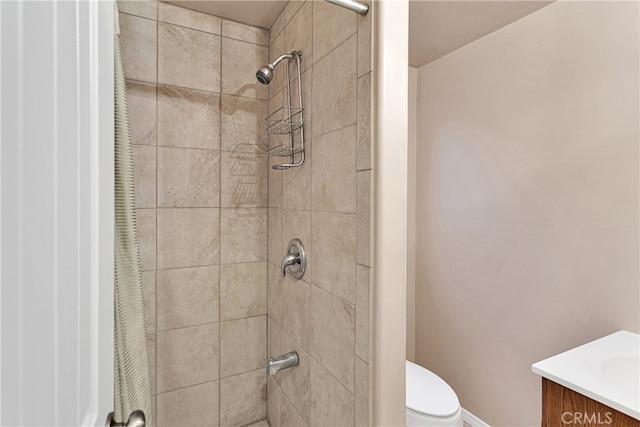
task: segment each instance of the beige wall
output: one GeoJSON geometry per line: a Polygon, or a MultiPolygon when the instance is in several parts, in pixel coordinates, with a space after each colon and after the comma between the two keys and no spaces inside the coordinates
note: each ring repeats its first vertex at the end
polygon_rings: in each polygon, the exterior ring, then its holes
{"type": "MultiPolygon", "coordinates": [[[[268,416],[271,426],[324,426],[369,425],[369,375],[370,367],[369,310],[371,257],[369,240],[370,182],[371,174],[369,125],[371,90],[371,13],[364,17],[326,2],[309,0],[305,2],[290,2],[271,27],[270,60],[295,49],[302,51],[302,84],[305,123],[306,161],[301,167],[283,171],[269,170],[269,228],[268,257],[269,262],[268,355],[275,356],[295,350],[300,358],[299,366],[268,378],[268,416]],[[299,237],[307,249],[309,267],[302,281],[280,276],[280,265],[289,240],[299,237]]],[[[271,112],[282,106],[285,63],[277,67],[269,91],[271,112]]],[[[270,164],[281,163],[287,159],[271,157],[270,164]]],[[[270,145],[282,144],[282,138],[271,138],[270,145]]]]}
{"type": "Polygon", "coordinates": [[[638,217],[639,177],[638,83],[639,27],[638,2],[558,2],[428,65],[419,70],[417,228],[416,361],[441,375],[457,392],[464,407],[493,426],[540,425],[540,379],[529,371],[531,363],[620,329],[639,331],[638,217]]]}
{"type": "Polygon", "coordinates": [[[415,362],[415,316],[416,256],[416,175],[417,161],[416,157],[417,141],[417,95],[418,87],[417,83],[418,69],[409,66],[408,73],[408,154],[407,177],[407,263],[406,316],[407,320],[406,337],[406,359],[415,362]]]}
{"type": "Polygon", "coordinates": [[[266,140],[262,126],[267,107],[267,90],[255,81],[255,70],[267,61],[269,32],[162,3],[136,1],[119,3],[124,62],[133,148],[138,234],[140,240],[153,394],[158,424],[170,426],[219,425],[244,425],[266,418],[267,294],[267,179],[268,160],[264,151],[266,140]]]}

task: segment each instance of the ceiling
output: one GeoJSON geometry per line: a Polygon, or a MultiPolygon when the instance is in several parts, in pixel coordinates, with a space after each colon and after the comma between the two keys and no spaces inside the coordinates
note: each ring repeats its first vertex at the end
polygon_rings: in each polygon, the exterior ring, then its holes
{"type": "Polygon", "coordinates": [[[171,0],[167,2],[174,4],[190,9],[199,11],[243,23],[264,28],[270,28],[285,6],[288,1],[261,0],[240,0],[228,1],[210,0],[206,1],[200,0],[171,0]]]}
{"type": "Polygon", "coordinates": [[[472,1],[443,0],[439,1],[418,1],[414,0],[410,2],[409,35],[409,65],[418,68],[515,21],[551,3],[551,1],[484,1],[480,0],[472,1]]]}
{"type": "MultiPolygon", "coordinates": [[[[505,1],[481,0],[464,1],[456,0],[410,0],[409,37],[409,65],[417,68],[426,64],[513,22],[551,3],[550,1],[509,0],[505,1]]],[[[263,0],[238,0],[230,1],[208,0],[171,0],[170,3],[255,26],[269,28],[279,15],[287,3],[286,1],[263,0]]]]}

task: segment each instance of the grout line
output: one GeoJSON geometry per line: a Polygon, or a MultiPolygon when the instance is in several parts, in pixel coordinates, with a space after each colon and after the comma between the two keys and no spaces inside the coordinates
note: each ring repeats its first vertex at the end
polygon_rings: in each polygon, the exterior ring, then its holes
{"type": "MultiPolygon", "coordinates": [[[[181,29],[185,29],[212,36],[217,37],[221,37],[221,30],[220,33],[216,33],[198,28],[190,27],[185,25],[158,19],[158,21],[157,19],[158,25],[163,24],[167,26],[172,26],[177,27],[181,29]]],[[[208,15],[211,16],[216,17],[218,16],[212,15],[208,15]]]]}
{"type": "Polygon", "coordinates": [[[157,396],[158,392],[158,341],[157,337],[158,299],[157,273],[158,263],[158,217],[157,213],[158,199],[158,133],[158,86],[157,82],[159,77],[159,57],[160,53],[157,14],[158,16],[158,3],[156,3],[156,19],[155,23],[156,31],[156,61],[155,68],[156,74],[155,81],[155,124],[155,161],[155,197],[155,208],[156,212],[155,217],[156,221],[155,234],[155,244],[156,246],[154,275],[155,279],[154,294],[155,305],[154,344],[154,363],[155,387],[156,399],[155,412],[152,417],[153,421],[158,424],[157,416],[158,408],[157,396]]]}
{"type": "MultiPolygon", "coordinates": [[[[356,36],[356,46],[357,44],[357,28],[356,31],[350,34],[341,42],[328,52],[326,53],[322,56],[318,58],[316,58],[314,53],[313,63],[312,66],[314,66],[325,59],[326,58],[340,48],[345,44],[350,41],[352,37],[356,36]]],[[[357,69],[357,57],[356,60],[356,78],[358,77],[357,74],[358,74],[357,69]]]]}
{"type": "Polygon", "coordinates": [[[169,329],[157,330],[157,333],[165,333],[177,331],[181,331],[189,329],[198,328],[205,326],[214,325],[221,323],[219,322],[207,322],[203,323],[197,324],[192,325],[177,327],[169,329]]]}
{"type": "Polygon", "coordinates": [[[138,18],[147,20],[157,22],[157,19],[147,17],[124,11],[119,8],[118,10],[119,14],[129,15],[127,16],[138,18]]]}
{"type": "Polygon", "coordinates": [[[141,80],[128,79],[128,81],[136,83],[147,84],[152,84],[168,88],[173,88],[185,91],[199,92],[208,94],[213,95],[217,95],[221,97],[226,96],[239,98],[249,100],[268,102],[270,100],[267,98],[262,98],[254,96],[247,96],[235,93],[231,93],[223,92],[221,87],[220,91],[215,91],[198,88],[183,86],[176,84],[167,83],[161,82],[148,82],[141,80]]]}
{"type": "MultiPolygon", "coordinates": [[[[201,33],[212,36],[216,36],[221,38],[225,38],[257,46],[264,47],[268,47],[270,46],[261,43],[249,40],[231,36],[223,34],[222,30],[218,33],[205,30],[200,28],[196,28],[181,24],[158,19],[158,23],[177,27],[201,33]]],[[[232,22],[236,22],[214,15],[209,15],[220,19],[221,21],[226,20],[232,22]]],[[[257,28],[263,30],[263,28],[244,24],[240,24],[253,28],[257,28]]],[[[136,14],[131,16],[137,16],[136,14]]],[[[149,17],[144,19],[150,19],[149,17]]]]}
{"type": "MultiPolygon", "coordinates": [[[[218,370],[217,375],[220,379],[221,373],[222,346],[221,343],[221,324],[220,320],[221,310],[221,296],[220,292],[221,274],[221,267],[218,267],[218,274],[218,341],[217,345],[218,361],[218,370]]],[[[218,124],[219,128],[218,137],[218,145],[221,150],[223,145],[222,120],[222,94],[218,98],[218,124]]],[[[218,204],[222,206],[222,193],[224,189],[222,181],[222,154],[221,152],[219,157],[218,178],[218,184],[219,188],[218,197],[218,204]]],[[[222,214],[218,214],[218,237],[217,241],[218,251],[218,264],[221,264],[222,240],[222,214]]],[[[220,94],[222,92],[223,80],[223,69],[222,38],[220,38],[219,62],[218,66],[220,94]]],[[[221,402],[222,398],[221,381],[218,381],[218,425],[220,425],[221,419],[221,402]]],[[[222,19],[219,26],[222,34],[222,19]]]]}
{"type": "Polygon", "coordinates": [[[266,375],[266,363],[265,365],[256,369],[250,369],[250,370],[238,373],[234,373],[234,374],[219,378],[220,381],[235,378],[244,375],[249,374],[253,374],[258,372],[261,371],[266,375]]]}
{"type": "MultiPolygon", "coordinates": [[[[222,34],[221,33],[221,37],[224,38],[250,44],[261,47],[265,47],[269,48],[268,44],[266,45],[252,41],[247,40],[222,34]]],[[[258,27],[253,27],[256,28],[260,28],[258,27]]]]}
{"type": "Polygon", "coordinates": [[[215,379],[209,380],[194,384],[192,384],[182,387],[174,388],[157,393],[156,396],[159,396],[191,388],[211,383],[220,381],[220,377],[215,379]]]}

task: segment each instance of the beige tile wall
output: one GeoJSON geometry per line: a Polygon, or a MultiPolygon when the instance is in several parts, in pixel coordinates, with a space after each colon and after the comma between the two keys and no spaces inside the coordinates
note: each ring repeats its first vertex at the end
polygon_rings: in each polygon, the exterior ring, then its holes
{"type": "MultiPolygon", "coordinates": [[[[298,367],[283,371],[268,379],[268,417],[271,426],[369,426],[370,342],[369,336],[370,260],[370,176],[371,46],[371,12],[365,18],[323,1],[290,1],[271,28],[270,60],[293,50],[302,50],[302,79],[307,157],[303,166],[285,171],[269,170],[268,259],[268,355],[273,356],[295,350],[301,359],[298,367]],[[309,259],[308,271],[300,282],[280,275],[280,263],[289,240],[296,236],[306,245],[309,259]]],[[[274,111],[283,100],[283,64],[277,68],[269,90],[269,110],[274,111]]],[[[279,144],[278,139],[271,139],[270,145],[279,144]]],[[[271,158],[271,165],[281,161],[271,158]]]]}
{"type": "Polygon", "coordinates": [[[152,385],[158,425],[164,426],[244,426],[266,418],[267,290],[268,161],[264,149],[267,143],[262,126],[267,107],[267,89],[255,81],[254,72],[268,60],[269,30],[255,28],[167,4],[148,1],[119,2],[121,32],[133,149],[137,216],[143,274],[152,385]]]}

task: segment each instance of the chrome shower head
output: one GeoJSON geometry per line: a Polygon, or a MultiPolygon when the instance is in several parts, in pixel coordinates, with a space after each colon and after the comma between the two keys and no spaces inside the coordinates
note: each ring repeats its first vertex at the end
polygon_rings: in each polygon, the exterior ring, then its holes
{"type": "Polygon", "coordinates": [[[284,54],[279,57],[272,63],[262,67],[257,71],[256,76],[257,80],[261,83],[265,85],[269,84],[273,78],[273,73],[276,67],[282,60],[287,59],[290,61],[292,61],[296,59],[300,60],[302,53],[298,51],[294,51],[288,54],[284,54]]]}
{"type": "Polygon", "coordinates": [[[271,81],[273,77],[273,71],[275,67],[271,64],[262,67],[257,71],[256,76],[257,80],[261,83],[265,85],[268,85],[271,81]]]}

